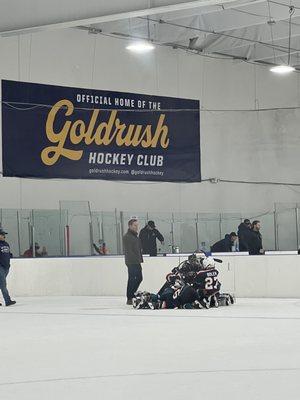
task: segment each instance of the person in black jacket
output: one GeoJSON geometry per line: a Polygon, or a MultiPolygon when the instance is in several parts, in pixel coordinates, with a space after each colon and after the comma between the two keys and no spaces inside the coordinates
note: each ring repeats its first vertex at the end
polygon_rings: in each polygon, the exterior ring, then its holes
{"type": "Polygon", "coordinates": [[[239,225],[238,230],[239,247],[239,251],[245,251],[243,252],[249,251],[249,241],[251,233],[251,223],[249,219],[244,219],[244,221],[239,225]]]}
{"type": "Polygon", "coordinates": [[[211,252],[215,253],[218,252],[230,252],[232,251],[232,247],[238,238],[236,233],[234,232],[229,233],[231,234],[226,234],[224,239],[221,240],[217,242],[211,246],[211,252]]]}
{"type": "Polygon", "coordinates": [[[149,221],[145,227],[140,231],[140,235],[139,236],[141,240],[143,254],[148,254],[151,256],[157,256],[157,238],[163,245],[164,239],[163,235],[156,229],[156,227],[154,221],[149,221]]]}
{"type": "Polygon", "coordinates": [[[6,235],[7,234],[4,230],[0,228],[0,289],[2,293],[5,303],[6,307],[12,305],[17,303],[13,300],[12,301],[8,291],[6,279],[9,272],[11,255],[10,248],[9,244],[5,241],[6,235]]]}
{"type": "Polygon", "coordinates": [[[260,230],[261,226],[260,221],[256,220],[252,222],[252,229],[250,233],[248,244],[249,244],[249,254],[252,255],[259,255],[264,254],[264,252],[262,242],[262,236],[260,232],[260,230]]]}
{"type": "Polygon", "coordinates": [[[142,251],[140,239],[138,236],[138,221],[135,219],[131,219],[128,223],[128,229],[127,233],[123,237],[123,244],[125,259],[125,263],[128,269],[127,299],[127,305],[132,305],[132,300],[139,286],[143,279],[142,272],[141,264],[143,261],[142,251]]]}

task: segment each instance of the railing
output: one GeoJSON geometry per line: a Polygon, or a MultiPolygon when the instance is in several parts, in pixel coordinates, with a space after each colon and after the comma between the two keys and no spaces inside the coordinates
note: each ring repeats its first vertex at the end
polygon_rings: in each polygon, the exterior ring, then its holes
{"type": "Polygon", "coordinates": [[[109,254],[123,254],[122,237],[127,228],[127,221],[133,217],[138,217],[141,229],[148,220],[154,220],[158,228],[165,238],[164,245],[158,245],[159,253],[171,253],[176,246],[183,253],[190,253],[198,249],[209,250],[211,245],[232,231],[237,231],[238,226],[244,218],[257,219],[261,221],[264,248],[268,250],[297,250],[300,246],[300,204],[291,204],[279,203],[275,204],[274,210],[266,213],[249,213],[245,214],[237,213],[154,213],[150,212],[138,213],[115,210],[110,212],[98,211],[92,211],[89,202],[66,202],[60,202],[60,210],[30,210],[0,209],[0,225],[8,231],[7,240],[10,244],[15,257],[22,257],[25,251],[32,247],[33,257],[38,256],[44,246],[48,256],[80,256],[97,254],[94,249],[93,243],[98,245],[100,241],[105,241],[109,254]],[[41,249],[35,248],[34,243],[38,243],[41,249]]]}

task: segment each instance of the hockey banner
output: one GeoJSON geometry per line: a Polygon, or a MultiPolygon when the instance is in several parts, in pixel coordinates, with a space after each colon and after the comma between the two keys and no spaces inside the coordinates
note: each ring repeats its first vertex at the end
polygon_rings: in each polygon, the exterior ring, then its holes
{"type": "Polygon", "coordinates": [[[92,179],[142,181],[201,182],[200,161],[200,134],[199,101],[195,100],[88,89],[75,88],[2,80],[2,143],[3,175],[9,177],[92,179]]]}

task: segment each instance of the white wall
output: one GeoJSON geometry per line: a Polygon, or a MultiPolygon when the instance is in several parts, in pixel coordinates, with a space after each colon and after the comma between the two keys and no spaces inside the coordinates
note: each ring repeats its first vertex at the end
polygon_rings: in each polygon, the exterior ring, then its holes
{"type": "MultiPolygon", "coordinates": [[[[127,271],[123,257],[89,257],[85,258],[13,259],[8,281],[10,291],[12,296],[60,296],[79,295],[102,296],[126,296],[127,271]]],[[[300,255],[280,255],[250,256],[232,255],[230,256],[222,256],[223,264],[218,265],[223,292],[234,292],[237,297],[263,297],[300,298],[300,255]]],[[[144,280],[141,289],[153,292],[157,292],[165,281],[166,274],[182,260],[178,257],[147,257],[143,266],[144,280]]]]}
{"type": "MultiPolygon", "coordinates": [[[[95,35],[89,35],[84,31],[69,29],[0,39],[0,78],[72,86],[194,98],[200,100],[204,109],[215,110],[244,110],[262,108],[299,106],[299,73],[286,77],[275,77],[264,67],[227,60],[214,60],[159,46],[153,54],[140,56],[128,53],[125,49],[126,41],[95,35]]],[[[126,183],[99,181],[63,180],[41,180],[0,178],[0,208],[58,208],[58,200],[90,200],[94,210],[131,210],[137,213],[141,211],[203,211],[210,212],[265,211],[273,208],[273,202],[299,202],[299,193],[287,186],[248,185],[231,183],[220,183],[216,185],[206,182],[198,184],[142,183],[126,183]]],[[[202,178],[218,177],[225,179],[242,180],[299,182],[300,174],[298,154],[300,150],[299,131],[299,111],[295,110],[280,111],[248,112],[243,111],[221,112],[206,111],[201,113],[202,178]]]]}

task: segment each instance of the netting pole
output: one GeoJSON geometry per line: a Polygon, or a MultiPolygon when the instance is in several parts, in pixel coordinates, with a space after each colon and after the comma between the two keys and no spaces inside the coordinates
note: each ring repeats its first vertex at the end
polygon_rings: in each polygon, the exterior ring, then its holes
{"type": "Polygon", "coordinates": [[[275,246],[275,250],[277,251],[279,247],[278,238],[278,232],[277,217],[276,208],[273,214],[274,216],[274,232],[275,246]]]}
{"type": "Polygon", "coordinates": [[[66,225],[64,230],[65,246],[65,252],[66,254],[64,255],[69,256],[70,254],[70,229],[69,225],[66,225]]]}
{"type": "Polygon", "coordinates": [[[295,208],[296,222],[296,233],[297,247],[297,251],[300,247],[299,240],[299,211],[298,207],[295,208]]]}

